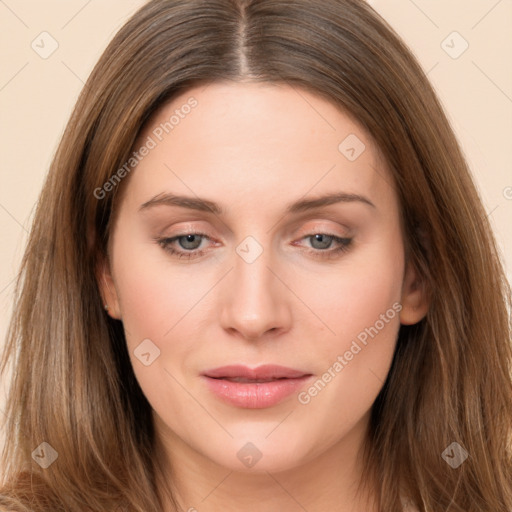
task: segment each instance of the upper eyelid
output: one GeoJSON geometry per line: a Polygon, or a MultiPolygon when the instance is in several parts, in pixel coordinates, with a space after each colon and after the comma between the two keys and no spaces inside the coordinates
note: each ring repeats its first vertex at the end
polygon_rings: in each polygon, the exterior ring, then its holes
{"type": "MultiPolygon", "coordinates": [[[[295,222],[291,227],[286,228],[285,232],[287,236],[292,232],[304,233],[298,237],[300,238],[314,234],[327,234],[341,238],[348,238],[352,236],[353,229],[346,225],[341,224],[337,221],[333,221],[332,219],[325,219],[323,220],[318,220],[315,222],[335,222],[344,232],[340,233],[336,233],[337,229],[333,228],[320,226],[320,227],[315,226],[307,229],[300,227],[299,228],[295,222]]],[[[162,235],[162,238],[170,239],[173,238],[177,238],[191,234],[202,235],[214,241],[216,237],[208,235],[207,229],[189,227],[185,227],[176,234],[162,235]]],[[[303,222],[301,222],[302,227],[303,222]]]]}

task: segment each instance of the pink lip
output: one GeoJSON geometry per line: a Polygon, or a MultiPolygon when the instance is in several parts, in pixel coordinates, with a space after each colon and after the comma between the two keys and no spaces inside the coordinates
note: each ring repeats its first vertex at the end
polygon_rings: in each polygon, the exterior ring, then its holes
{"type": "Polygon", "coordinates": [[[233,365],[208,370],[202,374],[210,390],[223,400],[238,407],[256,409],[270,407],[280,402],[286,397],[298,390],[312,375],[305,372],[275,365],[265,365],[252,369],[248,367],[239,365],[233,365]],[[257,380],[268,380],[268,382],[234,382],[228,379],[234,378],[257,380]]]}

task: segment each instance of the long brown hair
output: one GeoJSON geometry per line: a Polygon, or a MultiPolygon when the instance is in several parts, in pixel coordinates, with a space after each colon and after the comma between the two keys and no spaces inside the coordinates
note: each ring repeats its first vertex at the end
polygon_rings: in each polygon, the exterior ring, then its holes
{"type": "Polygon", "coordinates": [[[6,438],[0,506],[1,510],[65,512],[123,510],[143,512],[162,510],[151,410],[134,376],[127,353],[122,324],[104,314],[96,277],[97,264],[106,253],[114,200],[126,179],[99,200],[96,193],[129,159],[135,139],[152,113],[175,95],[196,84],[223,80],[283,83],[319,94],[356,118],[374,138],[391,170],[396,184],[409,257],[429,289],[431,307],[426,317],[414,326],[401,326],[391,371],[373,407],[365,451],[366,477],[379,482],[379,509],[386,512],[399,511],[402,492],[422,512],[506,511],[512,509],[511,431],[512,408],[510,291],[490,226],[463,155],[435,93],[414,57],[390,26],[362,0],[152,0],[139,10],[119,31],[97,63],[80,96],[53,161],[40,198],[16,289],[15,305],[2,364],[3,373],[11,365],[13,373],[6,409],[6,438]],[[455,469],[442,454],[454,448],[467,452],[468,458],[455,469]],[[47,469],[36,463],[37,456],[55,456],[50,446],[59,456],[47,469]]]}

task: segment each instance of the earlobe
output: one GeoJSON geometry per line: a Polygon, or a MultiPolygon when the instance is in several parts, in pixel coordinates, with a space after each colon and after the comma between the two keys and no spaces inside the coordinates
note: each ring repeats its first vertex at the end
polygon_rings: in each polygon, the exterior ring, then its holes
{"type": "Polygon", "coordinates": [[[99,265],[97,272],[97,278],[98,284],[102,298],[105,311],[108,315],[115,319],[121,320],[118,296],[112,276],[108,260],[105,256],[99,265]]]}
{"type": "Polygon", "coordinates": [[[429,305],[425,284],[419,277],[413,265],[409,263],[407,266],[402,289],[402,296],[401,300],[402,308],[400,312],[400,323],[406,325],[412,325],[417,323],[424,318],[428,311],[429,305]]]}

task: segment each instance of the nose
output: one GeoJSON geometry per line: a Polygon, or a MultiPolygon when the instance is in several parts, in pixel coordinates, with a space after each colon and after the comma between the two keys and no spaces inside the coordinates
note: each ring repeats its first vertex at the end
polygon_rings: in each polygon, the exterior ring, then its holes
{"type": "Polygon", "coordinates": [[[221,305],[220,320],[222,327],[231,334],[250,341],[255,341],[275,336],[290,329],[292,317],[290,300],[294,296],[286,286],[284,276],[280,276],[280,267],[273,262],[269,250],[264,250],[254,261],[250,262],[237,254],[234,258],[234,267],[223,282],[221,305]]]}

